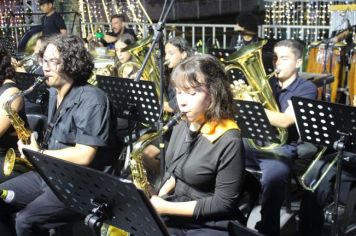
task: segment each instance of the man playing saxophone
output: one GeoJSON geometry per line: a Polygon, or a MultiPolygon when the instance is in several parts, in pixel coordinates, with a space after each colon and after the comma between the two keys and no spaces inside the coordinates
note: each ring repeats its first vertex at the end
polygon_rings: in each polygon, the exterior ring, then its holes
{"type": "MultiPolygon", "coordinates": [[[[276,72],[275,77],[271,78],[269,82],[275,99],[280,111],[281,112],[265,109],[268,119],[272,126],[288,129],[288,138],[285,144],[268,151],[262,151],[252,148],[245,142],[246,156],[246,166],[253,166],[261,169],[262,173],[262,177],[261,181],[262,187],[261,216],[261,221],[256,224],[256,229],[260,232],[266,235],[277,236],[280,234],[280,210],[284,201],[287,184],[293,164],[293,160],[297,157],[298,134],[295,125],[294,114],[290,100],[292,96],[296,96],[315,99],[317,94],[317,87],[312,83],[305,80],[298,76],[298,71],[302,63],[302,46],[299,42],[292,40],[284,40],[277,43],[274,48],[274,64],[276,72]]],[[[251,99],[247,93],[246,95],[247,99],[251,99]]]]}
{"type": "MultiPolygon", "coordinates": [[[[114,112],[107,96],[100,90],[87,84],[87,80],[91,75],[93,67],[92,58],[85,48],[82,40],[75,36],[57,35],[50,39],[48,43],[41,52],[43,69],[47,84],[50,88],[50,94],[48,116],[49,122],[41,148],[37,142],[34,135],[31,136],[31,142],[28,146],[18,141],[20,151],[25,148],[41,152],[54,158],[58,158],[81,165],[87,166],[101,170],[106,166],[110,165],[121,149],[116,137],[116,121],[114,112]]],[[[9,189],[15,193],[15,197],[11,203],[6,203],[0,200],[0,230],[3,235],[41,235],[47,233],[49,229],[74,220],[79,216],[70,210],[57,198],[37,172],[31,171],[0,184],[0,189],[9,189]],[[10,218],[17,212],[15,220],[10,218]]]]}
{"type": "MultiPolygon", "coordinates": [[[[9,117],[4,108],[5,103],[14,95],[20,92],[20,91],[16,84],[15,79],[15,71],[11,63],[11,55],[7,52],[5,48],[0,46],[0,106],[0,152],[1,150],[0,159],[0,183],[4,182],[5,180],[18,174],[17,172],[13,172],[15,173],[9,177],[5,177],[3,173],[3,166],[5,154],[9,148],[17,148],[17,143],[18,139],[15,131],[11,124],[9,117]]],[[[26,121],[23,103],[23,98],[17,98],[12,102],[11,107],[13,111],[18,113],[21,118],[26,121]]]]}

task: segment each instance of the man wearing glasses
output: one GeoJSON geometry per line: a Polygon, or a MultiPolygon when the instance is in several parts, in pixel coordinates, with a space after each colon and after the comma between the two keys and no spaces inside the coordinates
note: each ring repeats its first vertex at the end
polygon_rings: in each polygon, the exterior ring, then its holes
{"type": "MultiPolygon", "coordinates": [[[[85,48],[81,39],[75,36],[56,35],[40,53],[41,61],[46,79],[46,83],[50,88],[50,94],[48,116],[49,123],[41,147],[37,142],[34,133],[31,137],[31,145],[25,145],[18,141],[19,151],[25,148],[40,152],[50,156],[78,164],[88,166],[100,170],[111,164],[120,151],[119,144],[115,134],[116,126],[116,119],[110,103],[104,92],[87,84],[87,79],[89,79],[93,68],[92,58],[85,48]]],[[[1,235],[48,235],[48,230],[76,219],[78,215],[65,207],[63,203],[57,198],[37,172],[31,171],[0,184],[0,189],[9,189],[15,193],[15,197],[11,203],[6,203],[0,199],[0,229],[1,235]],[[17,213],[14,221],[10,217],[17,213]]]]}

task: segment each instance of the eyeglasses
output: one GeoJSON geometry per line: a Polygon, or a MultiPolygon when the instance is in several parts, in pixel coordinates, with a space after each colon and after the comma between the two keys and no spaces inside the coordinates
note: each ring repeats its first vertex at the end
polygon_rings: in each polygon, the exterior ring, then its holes
{"type": "Polygon", "coordinates": [[[45,64],[49,66],[49,68],[53,69],[57,69],[58,65],[61,64],[60,60],[56,58],[47,59],[45,58],[40,58],[42,57],[38,58],[38,61],[41,66],[45,66],[43,65],[45,64]]]}

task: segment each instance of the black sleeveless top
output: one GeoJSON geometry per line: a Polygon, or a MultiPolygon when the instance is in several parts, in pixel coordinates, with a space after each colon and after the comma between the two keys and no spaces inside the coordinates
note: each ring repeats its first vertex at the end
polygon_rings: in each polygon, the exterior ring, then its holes
{"type": "MultiPolygon", "coordinates": [[[[6,150],[9,148],[13,148],[17,149],[17,143],[18,139],[16,134],[14,132],[15,130],[13,126],[11,125],[8,129],[0,138],[0,149],[4,149],[6,150]]],[[[13,87],[18,88],[18,86],[14,83],[5,83],[7,84],[3,84],[0,88],[0,96],[8,89],[13,87]]],[[[20,118],[25,122],[25,126],[27,127],[27,121],[24,106],[23,106],[19,113],[20,118]]]]}

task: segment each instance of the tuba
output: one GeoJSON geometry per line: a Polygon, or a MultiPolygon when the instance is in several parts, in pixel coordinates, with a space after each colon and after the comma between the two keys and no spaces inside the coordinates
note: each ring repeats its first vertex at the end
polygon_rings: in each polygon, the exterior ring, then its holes
{"type": "MultiPolygon", "coordinates": [[[[32,92],[34,89],[45,81],[45,77],[37,77],[34,84],[31,87],[24,91],[17,93],[13,95],[6,101],[4,105],[4,109],[9,117],[10,121],[16,132],[19,140],[26,144],[30,142],[31,131],[25,128],[25,123],[20,117],[17,112],[14,111],[11,107],[12,102],[19,97],[23,97],[32,92]]],[[[12,172],[15,165],[15,163],[23,165],[28,169],[32,169],[32,164],[28,160],[24,159],[26,158],[16,157],[15,149],[11,148],[6,152],[4,163],[3,170],[5,176],[9,176],[12,172]]]]}
{"type": "MultiPolygon", "coordinates": [[[[248,83],[252,89],[252,93],[256,101],[263,103],[264,107],[269,110],[279,112],[279,108],[277,103],[274,98],[272,90],[269,84],[269,78],[273,76],[273,74],[267,76],[262,63],[262,48],[267,42],[267,40],[263,40],[246,46],[241,48],[237,51],[226,58],[225,63],[228,64],[225,68],[226,72],[232,69],[237,69],[242,71],[245,76],[248,83]]],[[[277,127],[278,135],[279,133],[280,144],[273,143],[268,146],[260,146],[256,144],[253,140],[249,139],[248,142],[251,147],[257,149],[261,151],[265,151],[270,150],[278,146],[285,144],[288,136],[286,129],[277,127]]],[[[238,94],[234,94],[235,97],[238,97],[238,94]]]]}
{"type": "MultiPolygon", "coordinates": [[[[152,37],[147,37],[147,38],[140,40],[122,50],[129,52],[133,60],[133,61],[125,63],[120,66],[118,70],[118,75],[119,77],[123,76],[125,71],[130,71],[139,70],[145,58],[147,52],[152,41],[152,37]],[[128,70],[127,67],[131,67],[128,70]]],[[[143,80],[153,81],[156,87],[156,91],[159,98],[160,94],[160,76],[158,68],[155,62],[154,53],[152,53],[144,69],[142,76],[143,80]]],[[[164,99],[167,100],[167,98],[164,99]]]]}

